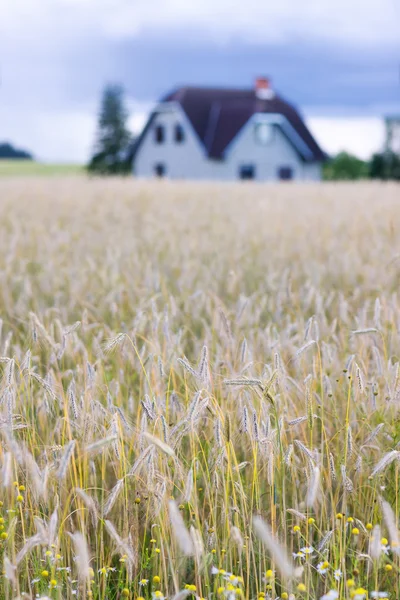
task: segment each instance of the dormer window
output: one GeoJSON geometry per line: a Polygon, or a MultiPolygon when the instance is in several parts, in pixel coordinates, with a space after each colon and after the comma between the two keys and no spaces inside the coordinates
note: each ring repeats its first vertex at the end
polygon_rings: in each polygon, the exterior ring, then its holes
{"type": "Polygon", "coordinates": [[[174,133],[174,138],[176,143],[183,143],[185,139],[185,132],[182,125],[180,123],[176,123],[178,124],[175,124],[174,133]]]}
{"type": "Polygon", "coordinates": [[[263,145],[267,145],[271,143],[273,136],[273,126],[268,123],[258,123],[255,127],[255,135],[257,143],[263,145]]]}
{"type": "Polygon", "coordinates": [[[164,143],[165,139],[165,129],[163,125],[157,125],[155,128],[154,132],[155,134],[155,143],[160,144],[164,143]]]}

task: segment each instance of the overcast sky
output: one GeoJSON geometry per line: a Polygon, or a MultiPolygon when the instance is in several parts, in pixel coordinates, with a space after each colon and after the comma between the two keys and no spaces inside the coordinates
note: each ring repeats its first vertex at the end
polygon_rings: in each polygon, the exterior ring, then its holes
{"type": "Polygon", "coordinates": [[[100,94],[105,82],[119,82],[125,87],[132,116],[129,124],[137,131],[155,101],[177,85],[186,84],[250,87],[256,75],[270,75],[276,90],[299,107],[318,140],[326,151],[335,152],[343,148],[365,157],[379,148],[383,140],[382,115],[400,111],[400,0],[282,0],[272,2],[262,0],[113,0],[4,0],[0,5],[0,140],[6,139],[30,150],[39,158],[51,161],[82,161],[87,159],[93,140],[100,94]]]}

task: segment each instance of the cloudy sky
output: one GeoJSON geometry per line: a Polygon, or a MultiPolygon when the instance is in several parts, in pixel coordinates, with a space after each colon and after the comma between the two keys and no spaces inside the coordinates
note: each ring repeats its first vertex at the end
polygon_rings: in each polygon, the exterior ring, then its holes
{"type": "Polygon", "coordinates": [[[92,146],[100,94],[105,82],[119,82],[125,87],[131,113],[130,126],[137,131],[155,101],[175,86],[185,84],[250,87],[256,75],[270,75],[276,90],[299,107],[318,140],[327,152],[336,152],[343,148],[365,157],[380,147],[383,139],[382,115],[400,111],[400,2],[396,0],[234,0],[14,0],[0,3],[0,140],[9,140],[34,152],[42,160],[78,162],[86,159],[92,146]]]}

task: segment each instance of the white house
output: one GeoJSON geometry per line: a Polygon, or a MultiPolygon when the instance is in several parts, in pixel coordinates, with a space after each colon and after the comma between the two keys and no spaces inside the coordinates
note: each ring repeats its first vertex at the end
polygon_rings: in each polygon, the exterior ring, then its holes
{"type": "Polygon", "coordinates": [[[166,177],[174,179],[230,180],[240,179],[272,180],[321,180],[321,167],[326,156],[313,137],[296,109],[275,93],[266,78],[257,78],[253,90],[183,87],[166,96],[152,112],[133,150],[133,170],[137,177],[166,177]]]}

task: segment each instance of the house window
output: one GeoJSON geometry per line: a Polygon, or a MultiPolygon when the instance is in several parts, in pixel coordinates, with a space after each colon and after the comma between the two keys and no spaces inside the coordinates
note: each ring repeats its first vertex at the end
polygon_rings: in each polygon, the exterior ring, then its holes
{"type": "Polygon", "coordinates": [[[273,126],[267,123],[257,123],[255,127],[255,136],[257,143],[262,145],[266,145],[270,144],[273,138],[273,126]]]}
{"type": "Polygon", "coordinates": [[[278,169],[278,178],[281,180],[286,180],[284,181],[292,180],[293,178],[293,171],[292,167],[287,166],[283,166],[278,169]]]}
{"type": "Polygon", "coordinates": [[[247,180],[254,179],[255,177],[255,166],[251,164],[247,165],[241,165],[239,168],[239,178],[243,180],[247,180]]]}
{"type": "Polygon", "coordinates": [[[175,125],[174,134],[174,138],[176,143],[183,143],[185,139],[185,133],[183,127],[180,123],[178,123],[175,125]]]}
{"type": "Polygon", "coordinates": [[[157,125],[155,128],[155,141],[157,144],[161,144],[164,143],[165,139],[165,129],[163,125],[157,125]]]}
{"type": "Polygon", "coordinates": [[[164,163],[156,163],[154,166],[154,173],[156,177],[161,178],[165,176],[166,174],[166,167],[164,163]]]}

